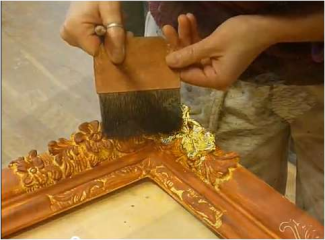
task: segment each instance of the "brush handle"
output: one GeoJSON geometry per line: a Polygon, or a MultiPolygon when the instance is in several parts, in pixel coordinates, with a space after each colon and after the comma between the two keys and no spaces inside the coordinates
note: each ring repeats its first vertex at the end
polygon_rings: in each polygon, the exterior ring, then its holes
{"type": "Polygon", "coordinates": [[[162,37],[133,37],[126,40],[126,55],[122,64],[117,65],[111,62],[110,57],[106,50],[104,45],[100,46],[98,53],[94,58],[95,80],[97,93],[115,93],[151,90],[172,89],[180,89],[180,79],[179,74],[168,67],[166,63],[165,58],[169,51],[170,51],[166,42],[162,37]]]}

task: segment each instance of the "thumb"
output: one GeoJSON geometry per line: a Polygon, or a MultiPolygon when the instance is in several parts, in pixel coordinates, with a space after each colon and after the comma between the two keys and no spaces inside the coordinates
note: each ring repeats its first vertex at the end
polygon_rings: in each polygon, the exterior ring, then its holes
{"type": "Polygon", "coordinates": [[[213,47],[212,49],[210,42],[205,39],[201,41],[174,52],[173,52],[168,55],[167,54],[166,60],[167,64],[171,67],[177,68],[181,68],[200,62],[202,59],[210,57],[212,54],[213,47]]]}

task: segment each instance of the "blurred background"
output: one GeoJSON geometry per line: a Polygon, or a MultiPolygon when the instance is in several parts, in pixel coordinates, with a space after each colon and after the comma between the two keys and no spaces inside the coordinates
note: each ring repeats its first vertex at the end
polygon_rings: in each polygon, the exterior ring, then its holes
{"type": "Polygon", "coordinates": [[[41,151],[45,151],[50,140],[55,140],[60,137],[68,137],[81,122],[100,118],[98,101],[93,82],[92,58],[76,48],[69,47],[60,37],[59,30],[64,20],[69,4],[68,2],[3,2],[2,7],[2,48],[3,52],[2,61],[3,74],[2,79],[3,109],[3,141],[2,166],[6,166],[10,161],[20,156],[25,156],[32,148],[41,151]]]}

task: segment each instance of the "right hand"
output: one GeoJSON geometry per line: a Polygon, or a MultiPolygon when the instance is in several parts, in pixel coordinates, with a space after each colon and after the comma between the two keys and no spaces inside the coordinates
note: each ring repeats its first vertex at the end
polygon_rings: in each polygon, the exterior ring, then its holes
{"type": "Polygon", "coordinates": [[[177,33],[175,29],[169,25],[164,26],[163,31],[169,44],[174,47],[175,51],[168,54],[166,61],[169,67],[180,70],[180,76],[181,80],[193,85],[221,90],[227,90],[249,66],[255,60],[257,56],[274,43],[274,38],[271,31],[268,31],[270,25],[270,21],[267,17],[255,15],[241,15],[233,17],[224,22],[211,34],[207,37],[201,40],[198,34],[196,19],[192,13],[185,15],[180,15],[178,19],[179,24],[177,33]]]}
{"type": "MultiPolygon", "coordinates": [[[[107,1],[107,2],[87,1],[85,2],[72,2],[71,4],[64,23],[61,29],[61,38],[71,45],[80,48],[89,54],[95,56],[99,49],[101,42],[100,38],[96,35],[94,30],[97,24],[106,26],[111,23],[116,23],[123,24],[121,6],[120,2],[107,1]]],[[[105,37],[105,46],[112,62],[116,64],[123,62],[125,55],[125,30],[119,27],[108,28],[105,37]]]]}

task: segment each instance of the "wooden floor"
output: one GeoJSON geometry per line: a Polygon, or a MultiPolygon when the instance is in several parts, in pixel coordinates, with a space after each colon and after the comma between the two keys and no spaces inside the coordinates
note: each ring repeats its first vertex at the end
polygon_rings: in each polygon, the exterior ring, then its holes
{"type": "Polygon", "coordinates": [[[59,31],[67,10],[69,2],[3,2],[2,7],[2,40],[3,60],[2,64],[3,74],[2,82],[3,110],[3,139],[2,166],[6,166],[9,161],[26,154],[29,150],[34,149],[45,151],[47,143],[60,137],[68,137],[80,123],[100,118],[98,98],[94,88],[92,58],[80,50],[69,46],[60,38],[59,31]]]}

